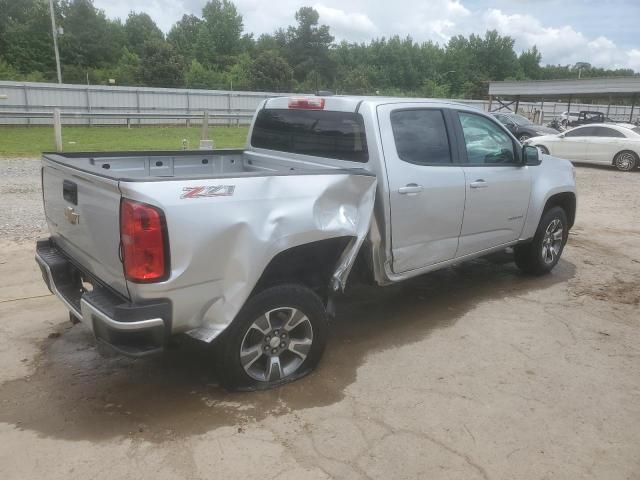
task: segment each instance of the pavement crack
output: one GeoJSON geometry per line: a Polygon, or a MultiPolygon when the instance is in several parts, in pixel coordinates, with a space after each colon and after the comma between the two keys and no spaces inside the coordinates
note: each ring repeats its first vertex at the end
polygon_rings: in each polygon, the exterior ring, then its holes
{"type": "Polygon", "coordinates": [[[15,302],[33,299],[49,297],[53,295],[54,294],[49,293],[49,294],[38,295],[34,296],[24,297],[14,298],[10,299],[0,300],[0,304],[6,303],[15,302]]]}

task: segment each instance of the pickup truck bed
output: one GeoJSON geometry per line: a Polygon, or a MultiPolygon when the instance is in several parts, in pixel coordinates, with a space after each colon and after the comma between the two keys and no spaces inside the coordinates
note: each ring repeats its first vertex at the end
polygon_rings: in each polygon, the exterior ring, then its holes
{"type": "Polygon", "coordinates": [[[219,178],[237,176],[250,176],[274,174],[282,175],[324,169],[333,168],[321,163],[305,162],[274,156],[259,156],[240,149],[223,150],[118,152],[90,153],[44,153],[44,159],[50,162],[109,179],[123,181],[143,181],[177,179],[219,178]]]}
{"type": "Polygon", "coordinates": [[[144,355],[159,349],[170,334],[187,332],[199,339],[211,341],[230,323],[254,288],[267,264],[282,250],[300,243],[335,239],[344,254],[338,281],[345,280],[358,248],[367,233],[373,207],[376,177],[361,168],[346,169],[317,162],[288,159],[236,150],[44,154],[42,176],[45,213],[51,235],[50,240],[38,243],[37,259],[49,288],[60,296],[71,312],[91,327],[98,339],[129,355],[144,355]],[[125,272],[122,221],[123,204],[128,201],[158,209],[165,227],[166,275],[153,282],[131,280],[125,272]]]}

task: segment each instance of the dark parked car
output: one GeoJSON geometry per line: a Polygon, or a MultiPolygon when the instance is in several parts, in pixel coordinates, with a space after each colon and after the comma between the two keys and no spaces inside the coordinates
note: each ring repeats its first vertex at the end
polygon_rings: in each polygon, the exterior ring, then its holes
{"type": "Polygon", "coordinates": [[[530,138],[543,135],[557,134],[560,131],[544,126],[535,124],[525,117],[521,115],[513,113],[492,113],[492,115],[508,129],[520,142],[524,142],[530,138]]]}
{"type": "Polygon", "coordinates": [[[573,119],[573,115],[569,116],[568,122],[563,122],[566,126],[573,127],[587,124],[598,123],[613,122],[610,118],[605,117],[605,113],[594,111],[580,111],[575,120],[573,119]]]}

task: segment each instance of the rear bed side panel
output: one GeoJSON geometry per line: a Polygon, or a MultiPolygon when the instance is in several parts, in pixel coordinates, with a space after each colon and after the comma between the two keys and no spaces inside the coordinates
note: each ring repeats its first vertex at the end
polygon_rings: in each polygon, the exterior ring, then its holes
{"type": "Polygon", "coordinates": [[[124,296],[128,296],[119,250],[120,239],[119,216],[120,194],[117,181],[88,174],[43,159],[43,193],[45,214],[51,236],[56,245],[83,268],[124,296]],[[67,188],[72,188],[77,191],[77,203],[62,196],[65,183],[67,188]],[[78,217],[74,223],[69,220],[70,213],[78,217]]]}
{"type": "Polygon", "coordinates": [[[369,174],[328,173],[313,175],[268,176],[202,180],[137,183],[121,182],[122,196],[162,207],[165,213],[171,248],[171,277],[165,282],[141,285],[128,283],[133,301],[161,297],[170,298],[173,304],[174,332],[193,331],[194,336],[210,341],[231,322],[245,302],[267,265],[276,254],[289,248],[311,242],[335,237],[352,236],[355,240],[349,244],[353,251],[344,253],[338,274],[340,284],[349,271],[355,252],[367,234],[372,214],[377,179],[369,174]]]}

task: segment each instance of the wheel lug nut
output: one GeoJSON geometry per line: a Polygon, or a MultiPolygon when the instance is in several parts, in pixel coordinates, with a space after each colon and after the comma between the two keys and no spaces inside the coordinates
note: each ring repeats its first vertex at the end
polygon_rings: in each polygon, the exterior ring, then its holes
{"type": "Polygon", "coordinates": [[[268,351],[269,350],[269,346],[267,345],[265,345],[264,348],[265,351],[268,351]]]}
{"type": "Polygon", "coordinates": [[[283,348],[285,347],[285,343],[283,342],[279,345],[283,348]]]}
{"type": "Polygon", "coordinates": [[[284,338],[282,339],[286,338],[286,334],[283,333],[281,336],[281,338],[284,338]]]}
{"type": "Polygon", "coordinates": [[[269,341],[271,338],[268,334],[266,337],[266,341],[269,341]]]}
{"type": "Polygon", "coordinates": [[[275,330],[274,334],[277,336],[279,334],[279,330],[275,330]]]}
{"type": "Polygon", "coordinates": [[[274,354],[278,351],[275,349],[273,349],[272,352],[274,354]]]}

